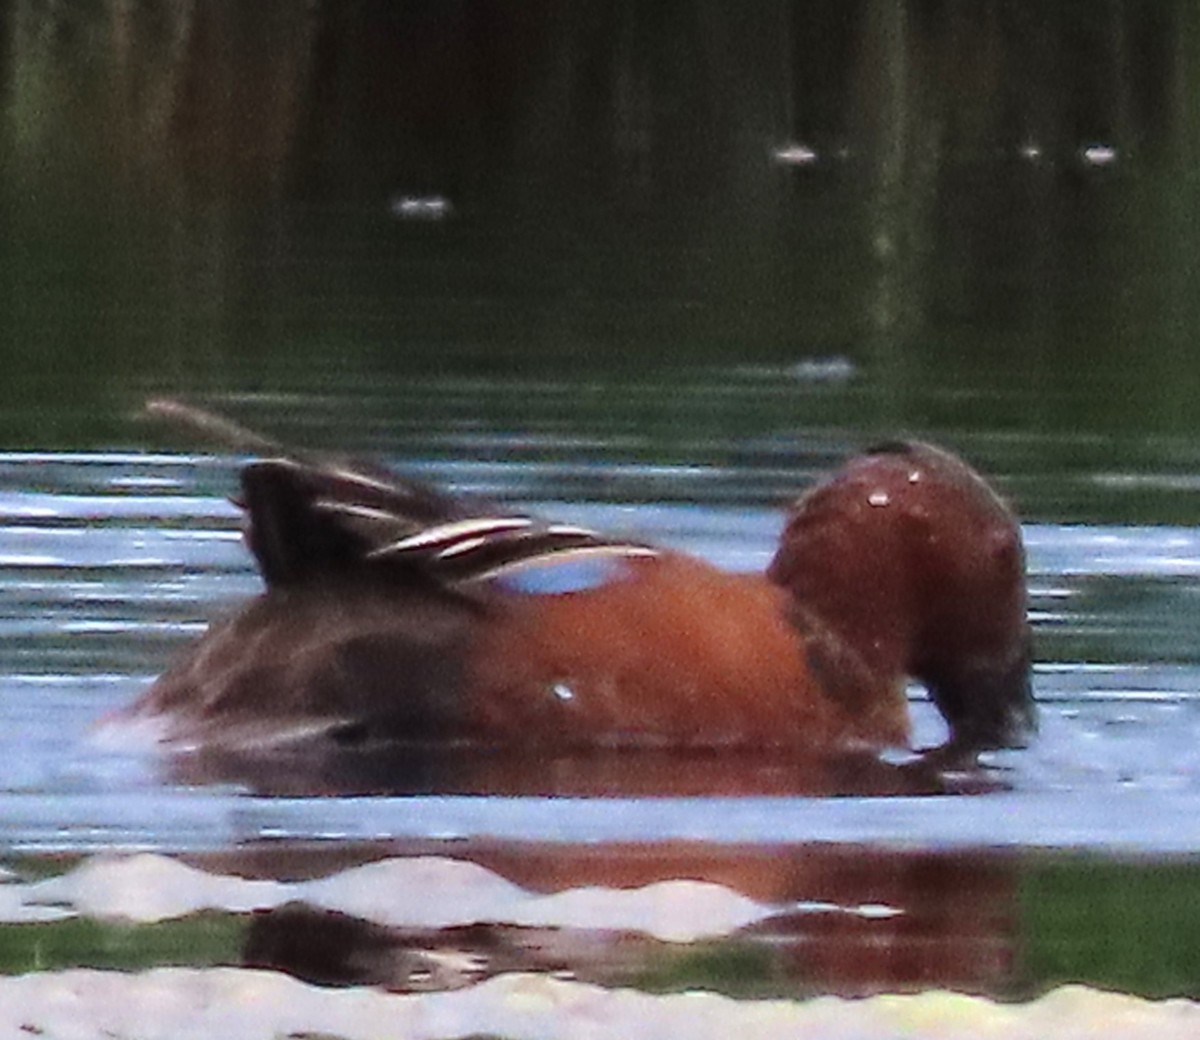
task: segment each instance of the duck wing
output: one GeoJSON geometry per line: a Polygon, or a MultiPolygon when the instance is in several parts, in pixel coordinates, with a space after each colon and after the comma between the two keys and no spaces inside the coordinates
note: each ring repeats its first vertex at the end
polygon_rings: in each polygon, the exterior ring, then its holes
{"type": "Polygon", "coordinates": [[[245,538],[269,587],[287,585],[354,570],[391,582],[419,581],[449,590],[461,591],[515,571],[599,557],[605,559],[657,555],[649,545],[609,537],[583,527],[543,520],[520,512],[507,510],[484,498],[446,492],[373,463],[288,449],[223,417],[176,401],[153,401],[147,407],[148,412],[183,425],[235,449],[265,456],[242,467],[240,496],[235,501],[245,514],[245,538]]]}

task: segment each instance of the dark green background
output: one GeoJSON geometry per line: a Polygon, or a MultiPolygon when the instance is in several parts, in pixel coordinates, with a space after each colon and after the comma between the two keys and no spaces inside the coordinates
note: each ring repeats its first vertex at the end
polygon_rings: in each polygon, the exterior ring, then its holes
{"type": "MultiPolygon", "coordinates": [[[[1068,488],[1063,478],[1110,469],[1188,474],[1196,472],[1198,153],[1200,13],[1190,2],[764,0],[760,3],[507,0],[445,2],[238,0],[49,3],[10,0],[0,18],[0,445],[67,448],[158,442],[126,417],[147,393],[191,394],[323,441],[375,447],[381,430],[541,433],[559,454],[587,439],[640,458],[725,462],[757,439],[835,430],[852,441],[905,431],[944,439],[1017,484],[1024,511],[1044,518],[1192,519],[1191,500],[1159,490],[1115,501],[1068,488]],[[399,219],[392,204],[406,197],[444,196],[454,209],[444,220],[399,219]],[[854,365],[848,381],[812,381],[793,366],[835,356],[854,365]],[[811,164],[780,163],[774,152],[795,143],[816,152],[811,164]],[[1112,149],[1110,163],[1087,158],[1091,147],[1112,149]]],[[[433,450],[414,432],[412,441],[380,443],[404,452],[433,450]]]]}

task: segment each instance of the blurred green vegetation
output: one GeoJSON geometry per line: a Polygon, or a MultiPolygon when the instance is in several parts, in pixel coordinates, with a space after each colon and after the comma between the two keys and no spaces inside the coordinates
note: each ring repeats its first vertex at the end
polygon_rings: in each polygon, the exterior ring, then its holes
{"type": "MultiPolygon", "coordinates": [[[[562,441],[625,437],[645,457],[681,457],[707,436],[698,461],[719,464],[752,439],[829,428],[862,439],[911,432],[972,449],[989,467],[1062,477],[1100,469],[1195,473],[1200,371],[1195,259],[1199,252],[1200,9],[1184,0],[930,5],[906,0],[774,0],[735,7],[712,0],[455,3],[289,0],[59,4],[13,0],[0,14],[0,447],[78,447],[151,442],[126,416],[148,394],[168,392],[230,402],[355,447],[368,424],[552,433],[562,441]]],[[[1150,488],[1132,519],[1191,519],[1191,506],[1150,488]]],[[[1076,516],[1092,507],[1061,494],[1037,505],[1045,516],[1076,516]]]]}
{"type": "Polygon", "coordinates": [[[693,990],[708,990],[741,999],[808,996],[812,989],[805,982],[788,976],[777,952],[760,940],[744,939],[721,942],[696,943],[674,949],[660,950],[641,971],[635,974],[630,984],[640,990],[657,993],[675,993],[693,990]]]}
{"type": "Polygon", "coordinates": [[[1200,864],[1193,862],[1120,862],[1086,854],[1034,863],[1024,876],[1021,885],[1023,962],[1020,969],[1020,989],[1040,993],[1060,984],[1074,982],[1155,998],[1176,997],[1200,998],[1200,900],[1200,864]]]}
{"type": "Polygon", "coordinates": [[[188,966],[199,967],[240,964],[247,918],[224,914],[203,914],[153,925],[122,924],[77,917],[52,924],[0,924],[0,974],[19,974],[34,971],[49,971],[80,967],[114,970],[138,970],[162,966],[188,966]]]}

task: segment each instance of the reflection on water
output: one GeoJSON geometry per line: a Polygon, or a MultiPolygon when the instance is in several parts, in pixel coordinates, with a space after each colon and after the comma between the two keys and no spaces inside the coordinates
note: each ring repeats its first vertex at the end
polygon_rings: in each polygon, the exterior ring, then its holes
{"type": "MultiPolygon", "coordinates": [[[[992,755],[989,784],[1008,791],[978,799],[873,799],[862,795],[981,790],[976,778],[939,780],[905,760],[825,763],[798,787],[796,763],[643,756],[636,769],[603,755],[536,766],[493,755],[448,780],[438,760],[397,764],[355,756],[327,764],[326,792],[412,792],[416,799],[280,798],[312,789],[312,762],[282,758],[256,774],[237,771],[242,764],[181,758],[170,767],[137,749],[105,747],[90,732],[103,714],[128,701],[211,617],[251,596],[259,586],[236,530],[236,511],[223,498],[233,480],[232,461],[213,457],[126,454],[0,456],[0,627],[8,636],[0,647],[0,830],[13,848],[86,847],[111,844],[172,848],[221,845],[266,834],[294,838],[499,834],[605,840],[675,835],[727,840],[913,841],[931,844],[1024,844],[1182,851],[1196,844],[1200,786],[1199,636],[1188,624],[1200,541],[1190,529],[1027,525],[1043,732],[1030,750],[992,755]],[[513,795],[575,794],[573,801],[532,797],[458,798],[472,792],[513,795]],[[831,801],[761,797],[802,792],[853,795],[831,801]],[[239,778],[270,797],[253,798],[222,782],[239,778]],[[756,795],[720,808],[707,795],[756,795]]],[[[714,504],[538,501],[561,471],[552,461],[547,476],[534,461],[463,465],[431,460],[415,468],[426,476],[532,504],[567,519],[681,546],[736,569],[764,566],[778,528],[778,513],[761,505],[762,481],[784,481],[771,464],[748,468],[743,489],[718,474],[714,504]]],[[[943,734],[935,710],[914,690],[917,745],[933,745],[943,734]]],[[[656,487],[654,467],[615,467],[617,487],[656,487]]],[[[820,441],[814,454],[799,457],[791,489],[829,464],[820,441]]],[[[605,468],[587,470],[602,487],[605,468]]]]}
{"type": "Polygon", "coordinates": [[[917,992],[936,987],[1012,1000],[1034,998],[1069,980],[1154,996],[1199,995],[1193,937],[1198,913],[1177,905],[1198,880],[1195,863],[1151,863],[981,851],[871,850],[860,846],[675,842],[544,843],[477,839],[459,842],[253,843],[241,849],[174,859],[151,854],[97,857],[74,865],[20,858],[0,890],[0,971],[89,967],[127,970],[166,962],[201,967],[231,963],[283,972],[323,986],[368,986],[404,993],[455,991],[503,974],[520,973],[656,992],[704,989],[746,998],[917,992]],[[1117,932],[1130,942],[1105,942],[1117,932]]]}
{"type": "Polygon", "coordinates": [[[982,769],[942,769],[934,756],[902,754],[893,762],[865,752],[833,755],[736,751],[578,751],[562,755],[494,750],[416,750],[389,744],[329,748],[327,739],[291,742],[286,750],[269,752],[202,750],[175,755],[165,766],[165,774],[175,784],[237,784],[255,795],[464,795],[619,798],[789,796],[906,796],[982,793],[1006,788],[1003,774],[982,769]]]}

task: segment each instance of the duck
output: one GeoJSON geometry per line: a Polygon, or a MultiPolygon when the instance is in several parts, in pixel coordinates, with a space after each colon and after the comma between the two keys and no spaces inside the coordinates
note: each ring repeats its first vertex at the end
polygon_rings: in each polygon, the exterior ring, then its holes
{"type": "Polygon", "coordinates": [[[504,508],[484,498],[445,491],[371,462],[288,449],[225,418],[178,401],[153,401],[149,413],[193,428],[252,455],[239,474],[244,539],[263,581],[262,592],[215,623],[119,715],[126,721],[154,722],[158,741],[170,749],[243,752],[284,747],[388,748],[398,758],[427,749],[501,750],[534,758],[600,749],[625,754],[695,750],[782,754],[910,746],[909,684],[921,683],[946,724],[945,749],[969,753],[1024,746],[1036,730],[1023,544],[1014,511],[976,470],[950,451],[912,439],[875,444],[802,493],[788,506],[775,554],[761,573],[730,572],[685,552],[504,508]],[[589,571],[590,579],[548,589],[529,578],[575,568],[589,571]]]}

